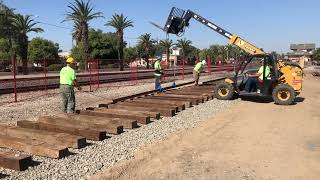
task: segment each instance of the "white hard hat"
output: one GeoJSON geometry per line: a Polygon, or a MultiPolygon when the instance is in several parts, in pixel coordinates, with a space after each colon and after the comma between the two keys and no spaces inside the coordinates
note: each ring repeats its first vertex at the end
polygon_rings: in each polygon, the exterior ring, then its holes
{"type": "Polygon", "coordinates": [[[201,63],[204,65],[206,65],[206,60],[202,60],[201,63]]]}

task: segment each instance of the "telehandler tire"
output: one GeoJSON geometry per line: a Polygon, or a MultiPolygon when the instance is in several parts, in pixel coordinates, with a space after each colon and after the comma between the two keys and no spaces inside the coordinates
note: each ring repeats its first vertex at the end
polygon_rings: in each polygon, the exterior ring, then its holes
{"type": "Polygon", "coordinates": [[[279,84],[274,88],[272,93],[272,97],[275,103],[279,105],[289,105],[293,104],[294,100],[295,100],[296,94],[294,90],[290,85],[284,84],[279,84]]]}
{"type": "Polygon", "coordinates": [[[218,84],[214,89],[215,97],[220,100],[232,100],[234,96],[234,88],[232,84],[226,82],[222,82],[218,84]]]}

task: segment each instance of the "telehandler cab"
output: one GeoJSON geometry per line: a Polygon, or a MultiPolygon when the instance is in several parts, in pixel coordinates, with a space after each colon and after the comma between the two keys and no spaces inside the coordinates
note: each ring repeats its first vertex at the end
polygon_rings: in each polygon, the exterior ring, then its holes
{"type": "Polygon", "coordinates": [[[239,95],[246,96],[248,95],[253,96],[271,96],[276,104],[283,105],[289,105],[293,103],[297,95],[299,95],[302,89],[303,69],[298,65],[279,61],[271,55],[266,53],[261,49],[260,49],[236,35],[230,33],[222,28],[190,10],[184,11],[184,10],[173,7],[170,13],[164,28],[152,23],[156,26],[169,34],[174,34],[180,36],[185,32],[186,27],[188,27],[190,19],[194,19],[225,37],[229,39],[229,43],[236,46],[245,51],[248,55],[245,60],[241,61],[235,72],[234,76],[226,79],[215,87],[214,91],[217,98],[223,100],[229,100],[238,97],[239,95]],[[263,80],[258,80],[257,89],[252,92],[243,91],[248,78],[244,71],[248,64],[256,61],[263,62],[263,80]],[[266,77],[266,66],[269,66],[270,72],[266,77]]]}

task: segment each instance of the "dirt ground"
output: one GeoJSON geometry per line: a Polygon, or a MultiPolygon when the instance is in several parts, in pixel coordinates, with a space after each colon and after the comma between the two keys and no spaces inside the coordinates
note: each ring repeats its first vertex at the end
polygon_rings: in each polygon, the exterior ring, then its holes
{"type": "Polygon", "coordinates": [[[217,116],[204,122],[198,127],[176,133],[164,141],[146,147],[137,153],[134,159],[118,163],[112,168],[95,175],[92,179],[193,179],[248,180],[254,179],[261,180],[318,180],[320,175],[320,79],[309,76],[305,78],[303,92],[295,105],[289,106],[279,106],[271,102],[267,103],[244,101],[238,103],[217,116]]]}

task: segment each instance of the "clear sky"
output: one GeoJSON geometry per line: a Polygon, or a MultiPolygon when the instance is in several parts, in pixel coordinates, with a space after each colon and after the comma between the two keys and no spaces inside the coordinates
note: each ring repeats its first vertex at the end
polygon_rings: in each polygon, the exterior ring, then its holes
{"type": "MultiPolygon", "coordinates": [[[[110,27],[103,26],[114,13],[122,13],[134,21],[134,28],[130,28],[125,31],[125,39],[131,47],[137,42],[136,38],[140,35],[146,33],[152,33],[153,38],[157,38],[161,39],[166,37],[164,33],[147,22],[152,21],[163,26],[170,11],[173,6],[185,9],[190,9],[215,23],[230,32],[238,35],[259,47],[263,48],[268,51],[288,52],[290,43],[316,43],[318,48],[320,45],[320,0],[271,0],[209,0],[90,0],[95,6],[95,10],[103,12],[105,19],[97,19],[90,22],[90,26],[94,28],[98,28],[104,31],[115,31],[110,27]]],[[[60,23],[64,18],[64,13],[68,11],[67,4],[73,0],[4,0],[4,2],[19,13],[36,15],[36,20],[69,28],[67,29],[58,28],[42,24],[40,25],[46,32],[39,34],[30,33],[28,37],[32,38],[36,36],[44,37],[60,44],[61,49],[66,50],[70,49],[72,45],[71,35],[72,23],[68,22],[60,23]]],[[[227,44],[227,39],[218,34],[197,22],[193,20],[190,24],[190,27],[185,34],[184,37],[191,40],[196,47],[205,48],[212,44],[227,44]]],[[[178,38],[173,35],[169,35],[171,39],[175,40],[178,38]]]]}

